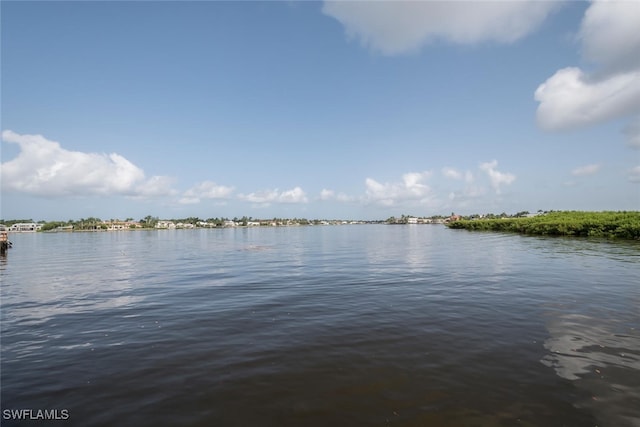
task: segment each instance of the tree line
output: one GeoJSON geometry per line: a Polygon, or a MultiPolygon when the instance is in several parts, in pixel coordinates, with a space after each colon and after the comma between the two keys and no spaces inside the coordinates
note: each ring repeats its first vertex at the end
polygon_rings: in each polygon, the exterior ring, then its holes
{"type": "Polygon", "coordinates": [[[490,231],[513,232],[525,234],[540,235],[597,237],[632,239],[640,240],[640,211],[611,211],[595,212],[573,211],[557,211],[531,217],[465,219],[448,223],[448,227],[454,229],[464,229],[474,231],[490,231]]]}
{"type": "MultiPolygon", "coordinates": [[[[109,227],[109,223],[119,223],[123,222],[130,223],[130,228],[154,229],[161,220],[156,216],[148,215],[136,221],[130,217],[124,220],[116,219],[103,220],[97,217],[80,218],[79,220],[70,219],[66,221],[36,221],[28,219],[0,220],[0,223],[9,227],[14,224],[19,223],[37,223],[42,226],[41,231],[49,231],[65,228],[76,231],[90,231],[107,230],[109,227]]],[[[259,222],[263,224],[289,225],[293,224],[300,225],[317,225],[329,222],[336,222],[336,220],[321,220],[317,219],[311,220],[304,218],[283,218],[275,217],[271,219],[257,219],[250,216],[235,217],[231,218],[227,217],[217,217],[203,218],[192,216],[184,218],[179,218],[163,219],[177,224],[189,224],[195,227],[205,227],[210,226],[221,227],[231,221],[240,226],[246,226],[252,222],[259,222]]]]}

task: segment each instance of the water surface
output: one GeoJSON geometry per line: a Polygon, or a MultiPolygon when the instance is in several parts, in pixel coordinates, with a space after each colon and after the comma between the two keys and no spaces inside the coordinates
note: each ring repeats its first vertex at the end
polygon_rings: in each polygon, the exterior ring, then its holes
{"type": "MultiPolygon", "coordinates": [[[[405,426],[640,426],[640,242],[538,237],[450,230],[436,225],[412,226],[351,225],[336,226],[38,234],[11,234],[14,246],[0,262],[2,339],[2,409],[67,409],[70,417],[64,425],[319,426],[392,425],[405,426]]],[[[4,420],[2,425],[24,425],[4,420]]]]}

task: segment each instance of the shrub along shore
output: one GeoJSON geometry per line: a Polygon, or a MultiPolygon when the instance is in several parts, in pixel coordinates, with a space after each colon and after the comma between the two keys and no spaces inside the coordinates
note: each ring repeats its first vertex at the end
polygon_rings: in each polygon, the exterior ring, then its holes
{"type": "Polygon", "coordinates": [[[474,231],[489,231],[512,232],[534,235],[577,236],[631,239],[640,240],[640,211],[628,211],[616,212],[612,211],[594,212],[572,211],[557,211],[530,217],[490,219],[480,219],[451,221],[446,225],[453,229],[464,229],[474,231]]]}

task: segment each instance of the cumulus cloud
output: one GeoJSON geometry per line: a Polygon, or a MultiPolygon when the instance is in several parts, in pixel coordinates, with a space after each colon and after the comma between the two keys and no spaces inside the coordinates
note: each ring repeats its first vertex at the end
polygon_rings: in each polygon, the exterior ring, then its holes
{"type": "Polygon", "coordinates": [[[334,198],[335,197],[335,193],[333,190],[323,189],[322,188],[320,195],[320,199],[323,200],[330,200],[334,198]]]}
{"type": "Polygon", "coordinates": [[[501,172],[496,169],[498,164],[497,160],[492,160],[494,161],[482,163],[479,168],[488,174],[492,187],[497,194],[501,193],[500,187],[503,185],[508,185],[515,181],[516,176],[510,173],[505,173],[501,172]]]}
{"type": "Polygon", "coordinates": [[[617,1],[605,1],[599,0],[593,2],[585,13],[581,26],[579,36],[583,44],[583,54],[585,58],[606,68],[607,71],[619,71],[638,70],[640,66],[640,32],[637,25],[640,21],[640,4],[637,0],[617,1]]]}
{"type": "Polygon", "coordinates": [[[247,194],[239,194],[238,198],[255,204],[266,205],[273,203],[307,203],[308,199],[304,191],[300,187],[296,187],[290,190],[280,191],[277,189],[260,191],[247,194]]]}
{"type": "Polygon", "coordinates": [[[1,178],[3,190],[19,192],[40,196],[111,195],[117,194],[135,197],[147,197],[173,194],[173,190],[169,187],[171,180],[166,177],[155,176],[147,179],[143,170],[122,156],[115,153],[107,154],[89,153],[66,150],[57,142],[49,140],[41,135],[23,135],[7,130],[2,132],[2,138],[5,142],[19,144],[20,152],[17,157],[2,164],[1,178]]]}
{"type": "Polygon", "coordinates": [[[572,170],[571,173],[574,176],[585,176],[592,175],[596,173],[600,170],[601,166],[598,164],[589,164],[591,165],[587,165],[579,167],[578,167],[572,170]]]}
{"type": "Polygon", "coordinates": [[[233,187],[219,185],[211,181],[203,181],[185,192],[179,202],[183,204],[190,204],[199,203],[203,199],[225,199],[230,196],[234,189],[233,187]]]}
{"type": "Polygon", "coordinates": [[[304,203],[309,202],[307,198],[304,191],[299,187],[295,187],[294,189],[284,191],[278,195],[278,201],[282,203],[304,203]]]}
{"type": "Polygon", "coordinates": [[[442,175],[447,178],[457,181],[464,181],[464,187],[450,191],[449,192],[447,198],[451,204],[451,207],[465,208],[477,203],[479,198],[486,195],[487,191],[485,187],[480,185],[475,184],[475,179],[473,173],[468,170],[463,173],[463,172],[451,167],[444,167],[442,170],[442,175]]]}
{"type": "Polygon", "coordinates": [[[444,167],[443,169],[442,167],[442,172],[443,176],[444,176],[451,179],[455,179],[457,180],[462,179],[463,175],[462,173],[453,168],[449,167],[444,167]]]}
{"type": "Polygon", "coordinates": [[[536,90],[534,97],[540,104],[537,111],[537,122],[544,130],[557,130],[568,129],[593,124],[618,117],[627,115],[640,110],[640,71],[629,72],[613,75],[601,80],[592,79],[579,69],[574,67],[570,67],[558,71],[536,90]]]}
{"type": "Polygon", "coordinates": [[[448,167],[443,167],[442,170],[442,174],[447,178],[456,180],[460,180],[464,179],[468,184],[474,181],[473,175],[469,170],[464,173],[459,171],[454,168],[448,167]]]}
{"type": "Polygon", "coordinates": [[[431,176],[431,171],[419,172],[411,172],[403,175],[402,182],[392,183],[380,183],[370,177],[365,180],[366,192],[366,201],[388,206],[392,206],[402,202],[411,200],[423,202],[427,201],[432,195],[431,188],[423,182],[431,176]]]}
{"type": "Polygon", "coordinates": [[[347,36],[351,39],[357,39],[365,46],[386,55],[400,54],[419,50],[422,46],[434,40],[443,40],[456,43],[469,44],[490,41],[505,43],[513,42],[534,31],[554,9],[558,7],[558,2],[530,0],[503,2],[449,1],[325,1],[323,8],[323,12],[339,21],[344,26],[347,36]]]}
{"type": "Polygon", "coordinates": [[[640,166],[637,166],[633,168],[628,172],[628,181],[636,183],[640,183],[640,166]]]}
{"type": "Polygon", "coordinates": [[[583,57],[600,67],[594,73],[588,74],[576,67],[572,67],[561,69],[539,86],[534,95],[539,104],[537,112],[537,120],[540,127],[547,130],[559,130],[591,125],[603,121],[630,116],[640,111],[640,32],[637,28],[640,17],[640,4],[639,0],[619,1],[594,0],[585,13],[579,33],[583,57]]]}

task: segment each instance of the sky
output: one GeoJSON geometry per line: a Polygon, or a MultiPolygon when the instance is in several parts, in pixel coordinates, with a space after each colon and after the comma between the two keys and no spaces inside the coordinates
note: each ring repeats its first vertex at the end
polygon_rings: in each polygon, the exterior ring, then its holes
{"type": "Polygon", "coordinates": [[[116,1],[1,1],[1,218],[44,220],[139,218],[227,217],[337,219],[383,219],[404,214],[418,216],[551,210],[640,210],[640,1],[435,1],[116,1]]]}

